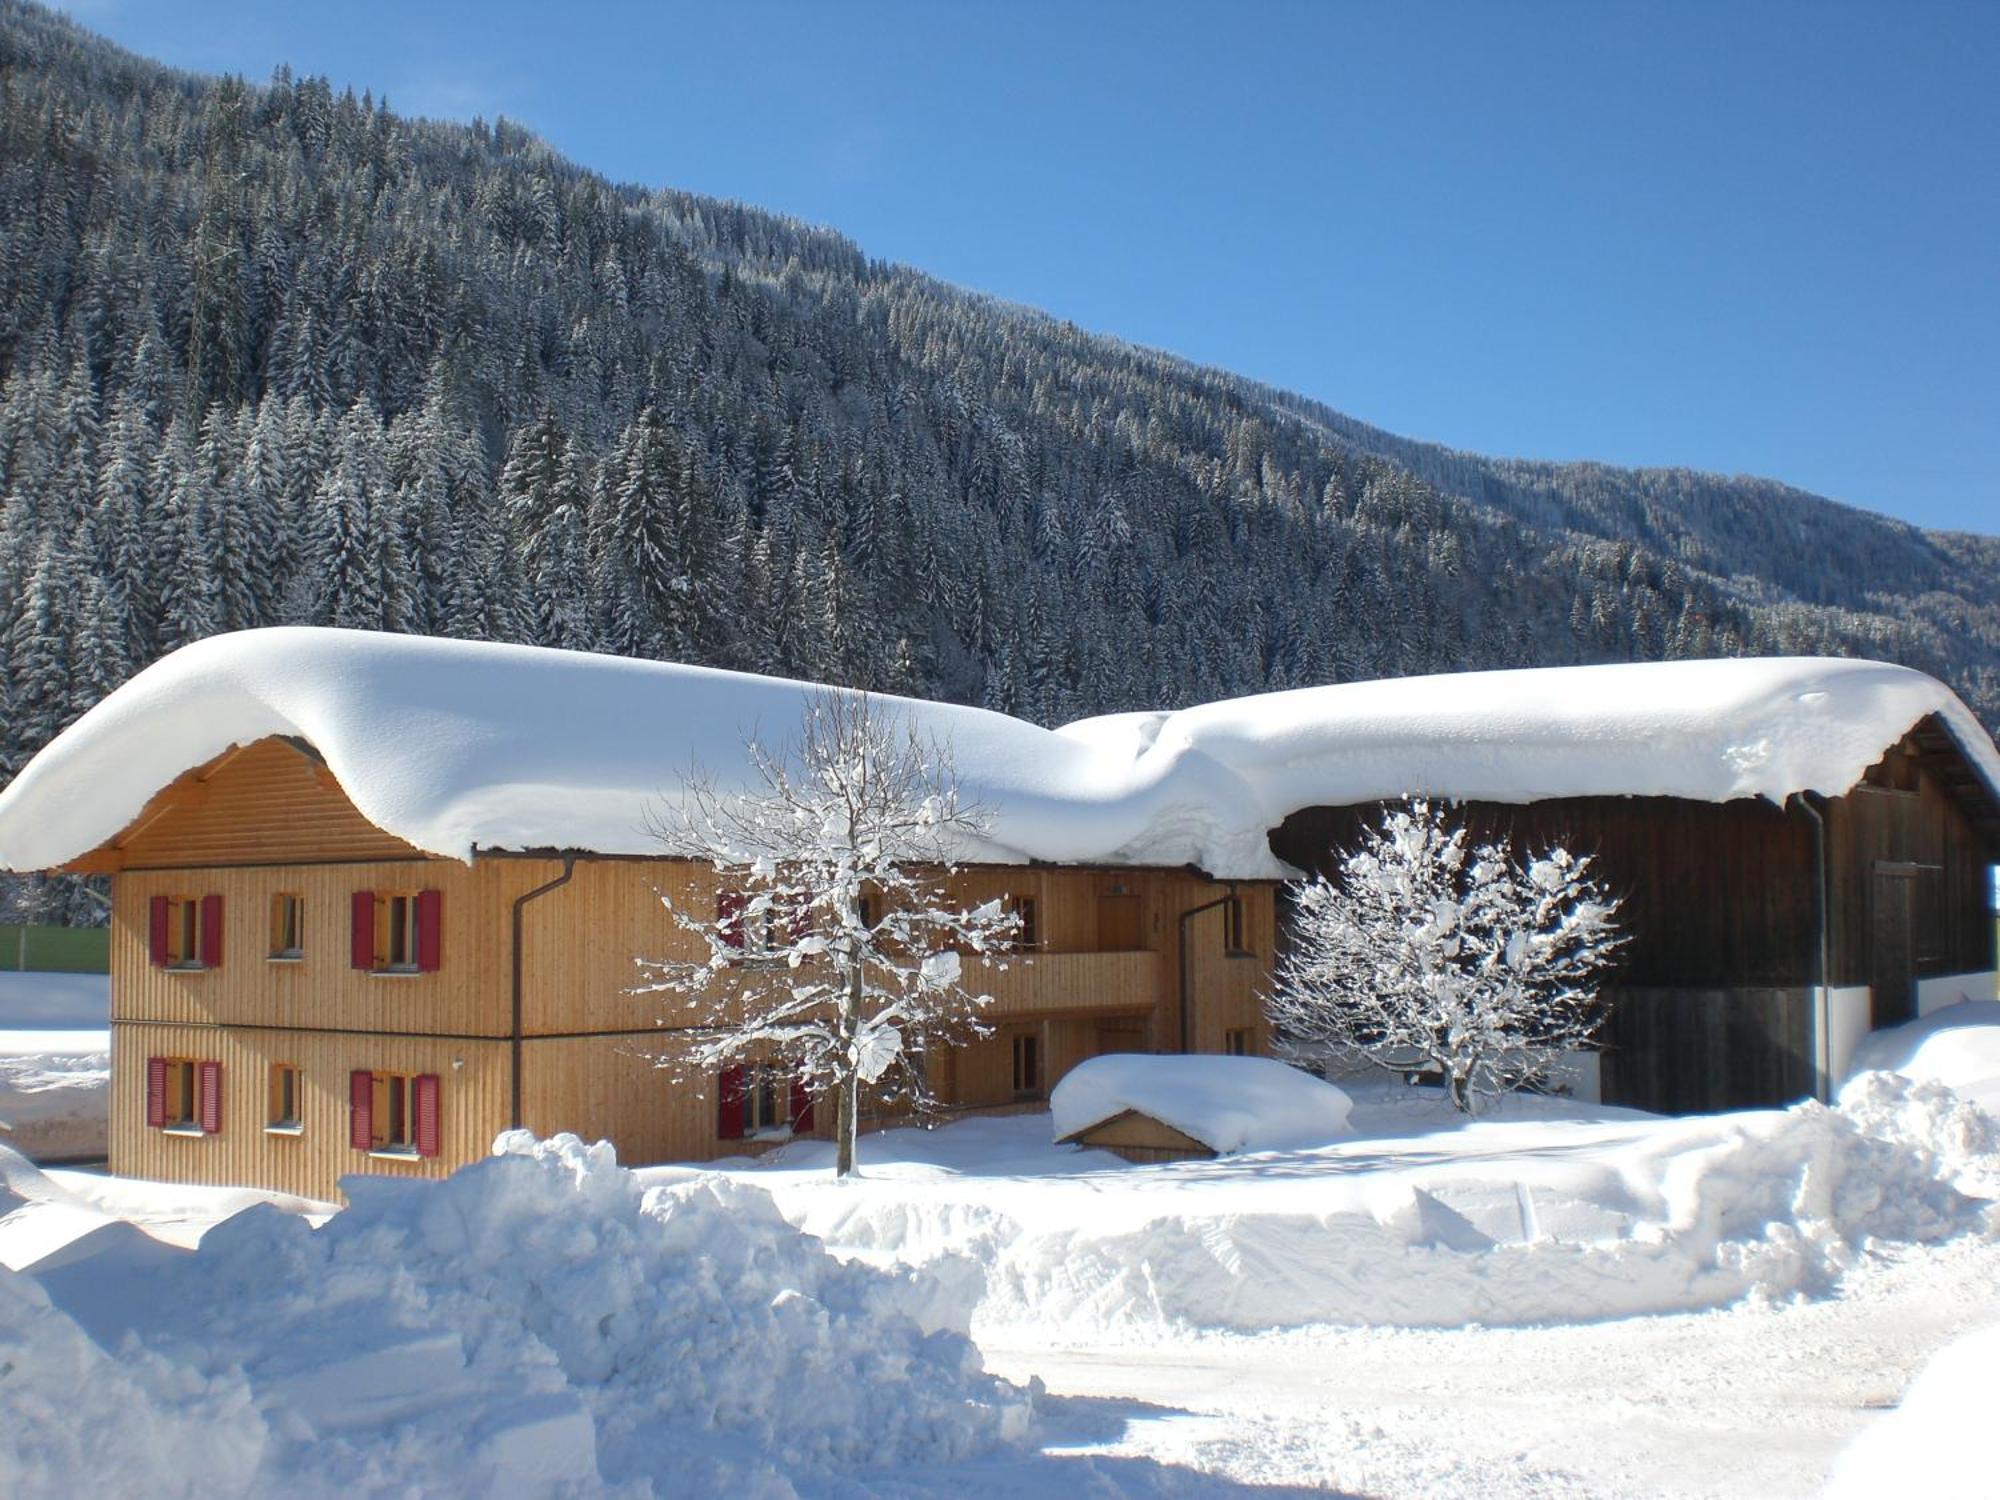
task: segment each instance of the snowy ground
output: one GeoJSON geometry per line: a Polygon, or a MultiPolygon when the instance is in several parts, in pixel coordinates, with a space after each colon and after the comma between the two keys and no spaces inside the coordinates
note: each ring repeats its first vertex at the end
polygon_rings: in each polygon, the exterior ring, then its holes
{"type": "Polygon", "coordinates": [[[832,1183],[818,1142],[719,1170],[617,1168],[602,1150],[526,1143],[441,1185],[367,1181],[348,1210],[254,1195],[44,1172],[0,1151],[0,1266],[0,1339],[0,1420],[0,1494],[148,1491],[205,1493],[678,1494],[857,1497],[1192,1496],[1774,1496],[1978,1493],[1958,1471],[2000,1366],[2000,1125],[1934,1080],[1950,1072],[1976,1092],[1994,1028],[1931,1024],[1879,1049],[1931,1081],[1869,1073],[1839,1106],[1677,1121],[1535,1099],[1468,1126],[1410,1091],[1357,1090],[1353,1136],[1328,1147],[1147,1167],[1052,1145],[1047,1116],[1018,1116],[866,1138],[862,1182],[832,1183]]]}
{"type": "Polygon", "coordinates": [[[0,1142],[37,1160],[101,1157],[105,1149],[109,1077],[108,976],[0,972],[0,1142]]]}

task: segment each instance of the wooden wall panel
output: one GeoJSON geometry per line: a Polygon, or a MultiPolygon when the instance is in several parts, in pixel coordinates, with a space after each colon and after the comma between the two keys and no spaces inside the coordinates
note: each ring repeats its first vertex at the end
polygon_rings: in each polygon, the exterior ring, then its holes
{"type": "Polygon", "coordinates": [[[369,860],[414,857],[422,852],[366,821],[319,761],[282,739],[266,738],[229,754],[207,768],[185,776],[154,799],[122,841],[117,853],[125,869],[316,860],[369,860]]]}
{"type": "Polygon", "coordinates": [[[111,965],[114,1017],[125,1020],[207,1022],[413,1033],[503,1036],[509,1032],[511,961],[508,932],[512,898],[544,876],[540,862],[482,861],[473,866],[431,859],[385,863],[229,867],[194,871],[131,871],[113,877],[111,965]],[[443,891],[442,966],[432,974],[376,975],[350,967],[351,896],[357,890],[414,890],[428,887],[443,891]],[[225,916],[223,963],[212,970],[154,968],[148,954],[148,910],[153,895],[200,896],[221,894],[225,916]],[[280,892],[303,896],[307,939],[302,960],[268,959],[271,898],[280,892]]]}
{"type": "Polygon", "coordinates": [[[435,1178],[486,1154],[508,1118],[510,1068],[505,1043],[131,1023],[113,1025],[113,1078],[110,1114],[110,1167],[114,1173],[163,1181],[255,1186],[338,1202],[338,1178],[355,1172],[435,1178]],[[437,1158],[386,1158],[354,1150],[349,1139],[348,1075],[356,1069],[439,1075],[441,1150],[437,1158]],[[216,1135],[179,1135],[145,1125],[146,1059],[156,1056],[220,1061],[223,1068],[223,1129],[216,1135]],[[296,1135],[267,1133],[268,1069],[279,1061],[302,1068],[302,1131],[296,1135]]]}
{"type": "Polygon", "coordinates": [[[717,1140],[714,1089],[707,1084],[681,1080],[654,1060],[674,1054],[672,1039],[588,1038],[534,1040],[524,1045],[524,1117],[527,1127],[543,1136],[566,1130],[588,1141],[607,1139],[615,1144],[621,1161],[633,1165],[667,1161],[700,1160],[743,1152],[743,1142],[717,1140]]]}

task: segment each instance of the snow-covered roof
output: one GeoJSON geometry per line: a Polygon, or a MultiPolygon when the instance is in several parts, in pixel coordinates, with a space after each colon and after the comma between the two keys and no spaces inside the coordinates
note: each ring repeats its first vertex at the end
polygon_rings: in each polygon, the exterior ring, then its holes
{"type": "MultiPolygon", "coordinates": [[[[1418,794],[1509,803],[1579,795],[1664,795],[1703,800],[1843,793],[1918,721],[1936,714],[1992,793],[2000,798],[2000,753],[1964,705],[1943,684],[1906,667],[1838,659],[1774,658],[1520,670],[1342,684],[1229,700],[1170,713],[1120,714],[1050,730],[974,707],[885,699],[951,750],[962,789],[992,816],[991,840],[965,857],[996,861],[1193,865],[1227,879],[1284,876],[1266,834],[1294,810],[1418,794]]],[[[750,784],[745,735],[781,744],[797,725],[811,685],[773,678],[539,648],[285,626],[214,637],[174,652],[121,686],[42,751],[0,796],[0,866],[21,871],[66,864],[116,837],[163,786],[235,745],[279,734],[310,743],[365,818],[418,848],[461,859],[480,849],[573,848],[611,854],[661,854],[647,817],[699,765],[724,789],[750,784]]]]}
{"type": "Polygon", "coordinates": [[[1082,1061],[1059,1081],[1050,1096],[1053,1136],[1062,1143],[1129,1112],[1146,1114],[1221,1154],[1323,1145],[1347,1133],[1352,1101],[1342,1089],[1277,1059],[1251,1056],[1108,1054],[1082,1061]]]}

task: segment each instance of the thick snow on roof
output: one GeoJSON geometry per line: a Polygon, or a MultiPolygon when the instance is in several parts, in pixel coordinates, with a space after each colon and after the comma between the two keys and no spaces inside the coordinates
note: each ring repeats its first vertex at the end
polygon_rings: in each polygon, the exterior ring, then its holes
{"type": "Polygon", "coordinates": [[[1264,1057],[1109,1054],[1085,1060],[1065,1075],[1049,1096],[1055,1140],[1064,1141],[1131,1110],[1147,1115],[1221,1153],[1288,1149],[1323,1145],[1346,1133],[1352,1100],[1341,1089],[1284,1062],[1264,1057]]]}
{"type": "MultiPolygon", "coordinates": [[[[1936,680],[1903,667],[1835,659],[1779,658],[1526,670],[1344,684],[1236,699],[1170,713],[1111,715],[1052,731],[976,708],[888,699],[951,751],[963,790],[992,816],[991,841],[966,858],[1197,866],[1224,878],[1281,877],[1266,834],[1293,810],[1417,794],[1513,802],[1587,794],[1668,795],[1714,801],[1808,791],[1839,795],[1921,718],[1937,713],[1998,796],[2000,754],[1959,700],[1936,680]]],[[[537,648],[286,626],[214,637],[179,650],[132,678],[56,739],[0,795],[0,867],[38,870],[76,859],[115,836],[173,778],[237,745],[275,734],[299,737],[315,749],[366,818],[419,848],[463,859],[476,849],[574,848],[614,854],[661,854],[647,817],[699,765],[725,789],[749,784],[745,735],[781,745],[797,725],[810,685],[772,678],[537,648]]]]}

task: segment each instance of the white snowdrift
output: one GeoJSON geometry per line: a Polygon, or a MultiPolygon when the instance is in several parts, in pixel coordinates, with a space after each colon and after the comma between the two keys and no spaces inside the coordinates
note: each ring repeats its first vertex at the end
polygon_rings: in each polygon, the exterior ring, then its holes
{"type": "Polygon", "coordinates": [[[1916,1081],[1940,1084],[1992,1111],[2000,1112],[2000,1002],[1964,1002],[1944,1007],[1921,1019],[1872,1033],[1857,1046],[1850,1068],[1851,1076],[1875,1070],[1891,1071],[1916,1081]]]}
{"type": "Polygon", "coordinates": [[[1878,1418],[1840,1458],[1827,1491],[1827,1500],[1877,1500],[1896,1495],[1975,1495],[1991,1493],[1994,1485],[1992,1434],[1992,1396],[2000,1387],[2000,1325],[1966,1335],[1934,1355],[1907,1389],[1898,1407],[1878,1418]]]}
{"type": "Polygon", "coordinates": [[[1346,1133],[1352,1100],[1337,1087],[1276,1059],[1258,1057],[1109,1054],[1086,1060],[1066,1074],[1050,1095],[1054,1139],[1064,1141],[1131,1109],[1160,1120],[1221,1154],[1322,1145],[1346,1133]]]}
{"type": "Polygon", "coordinates": [[[109,1039],[107,1032],[0,1032],[0,1143],[37,1159],[102,1156],[107,1144],[110,1067],[109,1039]]]}
{"type": "Polygon", "coordinates": [[[211,1433],[219,1461],[198,1466],[203,1494],[675,1495],[733,1493],[786,1498],[800,1484],[891,1465],[952,1461],[1017,1445],[1031,1423],[1028,1393],[981,1373],[976,1349],[939,1319],[964,1321],[928,1276],[840,1263],[784,1221],[758,1189],[710,1175],[644,1190],[604,1146],[503,1136],[497,1155],[436,1184],[349,1178],[350,1206],[318,1230],[275,1208],[252,1209],[209,1230],[198,1250],[149,1265],[141,1293],[128,1267],[82,1258],[39,1275],[59,1313],[16,1282],[0,1282],[0,1357],[19,1372],[0,1387],[0,1493],[16,1496],[161,1492],[162,1457],[211,1433]],[[113,1406],[148,1439],[97,1444],[87,1437],[99,1411],[113,1406]],[[102,1348],[117,1348],[128,1373],[96,1395],[102,1348]]]}
{"type": "Polygon", "coordinates": [[[1010,1336],[1052,1324],[1106,1338],[1153,1337],[1160,1328],[1250,1330],[1320,1323],[1448,1326],[1582,1321],[1826,1292],[1873,1240],[1914,1243],[2000,1231],[1985,1172],[2000,1139],[1994,1119],[1938,1086],[1874,1073],[1852,1085],[1837,1110],[1807,1103],[1792,1109],[1680,1120],[1560,1118],[1484,1121],[1401,1139],[1355,1138],[1324,1148],[1133,1168],[1105,1154],[1043,1149],[1038,1163],[1026,1141],[1037,1120],[967,1122],[936,1133],[871,1138],[865,1193],[829,1188],[808,1145],[745,1174],[771,1188],[785,1214],[845,1255],[934,1268],[944,1277],[970,1262],[986,1285],[974,1327],[1010,1336]],[[929,1141],[957,1131],[988,1143],[939,1164],[929,1141]]]}
{"type": "MultiPolygon", "coordinates": [[[[1899,666],[1836,659],[1776,658],[1509,671],[1345,684],[1237,699],[1172,713],[1116,715],[1050,731],[981,709],[890,700],[922,730],[950,747],[966,791],[994,816],[993,838],[966,858],[1197,865],[1215,875],[1248,878],[1288,874],[1269,851],[1266,833],[1295,809],[1414,794],[1514,802],[1590,794],[1668,795],[1707,800],[1843,792],[1919,719],[1937,713],[1989,784],[2000,791],[2000,754],[1959,699],[1935,679],[1899,666]]],[[[288,626],[210,638],[179,650],[131,679],[57,738],[0,795],[0,867],[37,870],[68,861],[118,833],[161,786],[230,747],[276,734],[310,743],[368,819],[421,849],[462,859],[478,848],[583,848],[605,853],[659,853],[646,812],[700,764],[726,789],[747,784],[746,732],[782,742],[798,723],[807,685],[778,679],[544,649],[288,626]]]]}

